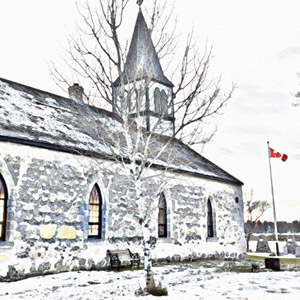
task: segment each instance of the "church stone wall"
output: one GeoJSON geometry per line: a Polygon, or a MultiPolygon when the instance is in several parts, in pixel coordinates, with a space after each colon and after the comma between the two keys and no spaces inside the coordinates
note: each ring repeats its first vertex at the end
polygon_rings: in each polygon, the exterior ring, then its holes
{"type": "MultiPolygon", "coordinates": [[[[34,275],[73,270],[103,268],[107,266],[106,250],[114,248],[128,248],[143,255],[141,243],[142,232],[135,214],[138,208],[130,189],[130,185],[126,177],[114,162],[90,159],[82,157],[33,147],[1,142],[0,149],[0,171],[8,188],[8,209],[6,235],[6,241],[0,241],[0,280],[12,280],[34,275]],[[96,182],[99,186],[103,201],[102,240],[88,239],[88,204],[91,191],[96,182]]],[[[245,251],[243,232],[242,194],[239,186],[225,184],[185,175],[169,174],[164,191],[167,202],[168,238],[158,238],[153,254],[154,260],[172,260],[207,257],[216,257],[241,258],[245,251]],[[212,199],[215,212],[216,238],[207,239],[206,210],[208,196],[212,199]],[[237,196],[240,203],[234,202],[237,196]]],[[[152,235],[157,238],[157,221],[158,208],[153,209],[153,216],[151,225],[152,235]]],[[[155,176],[148,184],[147,194],[152,195],[158,192],[155,176]]],[[[151,204],[157,207],[157,202],[151,204]]]]}
{"type": "Polygon", "coordinates": [[[166,259],[171,253],[175,256],[180,255],[182,259],[195,259],[211,257],[220,258],[241,258],[245,252],[245,245],[243,225],[243,209],[242,192],[240,187],[193,177],[186,178],[177,175],[173,180],[168,181],[165,194],[168,206],[170,210],[170,239],[159,239],[158,244],[154,252],[156,259],[158,259],[165,255],[166,259]],[[215,237],[211,238],[207,238],[207,200],[210,198],[213,205],[215,222],[215,237]],[[172,242],[167,246],[165,243],[172,242]]]}

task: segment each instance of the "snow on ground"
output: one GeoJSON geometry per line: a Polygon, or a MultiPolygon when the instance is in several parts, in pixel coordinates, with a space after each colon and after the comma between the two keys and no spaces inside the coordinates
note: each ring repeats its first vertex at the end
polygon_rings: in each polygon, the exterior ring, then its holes
{"type": "MultiPolygon", "coordinates": [[[[154,269],[156,279],[163,278],[163,285],[168,287],[169,296],[160,299],[184,300],[205,299],[205,300],[212,299],[216,300],[220,299],[231,299],[238,300],[250,299],[279,300],[300,299],[300,271],[281,272],[239,273],[226,271],[228,267],[232,267],[232,263],[227,262],[217,266],[213,264],[209,265],[193,264],[181,264],[156,267],[154,269]]],[[[31,278],[16,282],[6,283],[0,283],[0,300],[28,299],[41,300],[45,299],[58,300],[64,299],[85,300],[96,300],[107,299],[111,300],[128,299],[152,300],[157,298],[151,295],[145,296],[135,296],[135,292],[140,286],[144,284],[144,274],[142,270],[118,271],[86,271],[66,273],[31,278]]]]}

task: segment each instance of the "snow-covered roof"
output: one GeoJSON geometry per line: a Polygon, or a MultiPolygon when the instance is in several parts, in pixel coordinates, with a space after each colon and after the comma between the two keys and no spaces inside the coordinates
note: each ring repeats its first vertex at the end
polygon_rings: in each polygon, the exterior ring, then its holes
{"type": "MultiPolygon", "coordinates": [[[[125,136],[125,132],[120,119],[116,114],[69,99],[17,83],[0,78],[0,140],[7,141],[89,156],[111,159],[118,155],[126,158],[128,151],[125,136]]],[[[174,138],[171,142],[169,137],[156,135],[151,139],[149,155],[149,162],[153,163],[153,167],[167,167],[171,170],[227,182],[242,184],[239,180],[229,174],[184,144],[174,138]],[[158,152],[165,147],[164,151],[157,157],[158,152]]],[[[133,129],[131,134],[135,135],[137,131],[133,129]]],[[[147,137],[146,131],[143,137],[147,137]]]]}

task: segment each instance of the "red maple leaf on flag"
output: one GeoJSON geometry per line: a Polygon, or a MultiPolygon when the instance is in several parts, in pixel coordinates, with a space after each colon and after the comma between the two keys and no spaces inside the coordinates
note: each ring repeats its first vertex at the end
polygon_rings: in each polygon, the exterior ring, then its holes
{"type": "Polygon", "coordinates": [[[273,148],[269,148],[270,150],[270,157],[276,158],[280,158],[281,156],[281,159],[284,163],[287,159],[289,157],[285,154],[279,153],[280,152],[275,152],[273,148]]]}

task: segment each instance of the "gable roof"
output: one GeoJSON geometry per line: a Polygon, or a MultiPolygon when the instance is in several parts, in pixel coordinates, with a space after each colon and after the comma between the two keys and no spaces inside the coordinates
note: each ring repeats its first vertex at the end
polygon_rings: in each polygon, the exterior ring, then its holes
{"type": "MultiPolygon", "coordinates": [[[[164,74],[154,46],[146,23],[143,14],[140,8],[137,18],[131,42],[127,56],[123,74],[122,73],[124,83],[133,82],[144,78],[153,80],[161,83],[167,86],[172,87],[174,86],[171,81],[168,80],[164,74]]],[[[121,82],[120,76],[113,84],[115,86],[119,86],[121,82]]]]}
{"type": "MultiPolygon", "coordinates": [[[[122,152],[122,157],[126,157],[127,150],[123,127],[120,119],[116,114],[81,103],[56,95],[0,78],[0,140],[7,141],[88,156],[110,159],[122,152]],[[115,146],[117,140],[120,147],[115,146]]],[[[162,168],[166,167],[172,171],[187,173],[197,176],[241,185],[243,183],[176,139],[170,141],[168,137],[155,134],[150,144],[149,161],[156,167],[162,168]],[[154,159],[162,148],[166,147],[158,159],[154,159]]],[[[136,132],[133,127],[132,134],[136,132]]],[[[145,138],[148,133],[144,132],[145,138]]]]}

